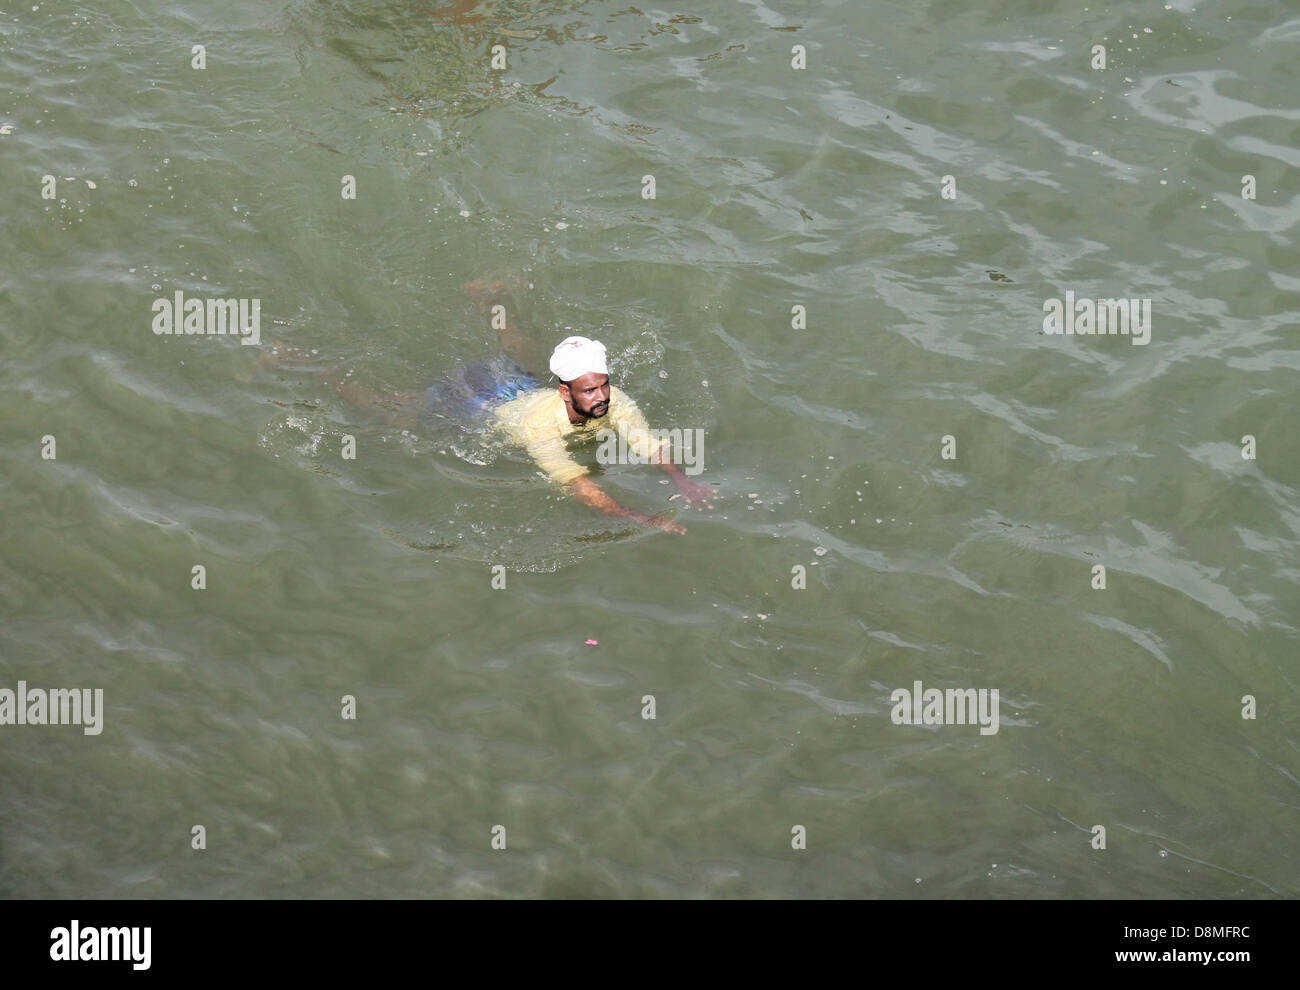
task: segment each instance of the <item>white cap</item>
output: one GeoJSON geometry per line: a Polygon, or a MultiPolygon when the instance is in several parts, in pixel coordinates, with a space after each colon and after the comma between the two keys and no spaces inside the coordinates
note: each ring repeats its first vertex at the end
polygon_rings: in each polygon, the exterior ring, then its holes
{"type": "Polygon", "coordinates": [[[557,345],[550,358],[549,369],[562,382],[569,382],[588,373],[608,374],[606,362],[606,348],[601,342],[581,336],[570,336],[557,345]]]}

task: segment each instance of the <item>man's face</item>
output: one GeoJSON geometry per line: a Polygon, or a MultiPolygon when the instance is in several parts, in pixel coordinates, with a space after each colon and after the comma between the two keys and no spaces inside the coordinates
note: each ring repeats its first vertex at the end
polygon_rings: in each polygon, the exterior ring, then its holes
{"type": "Polygon", "coordinates": [[[608,411],[610,399],[609,379],[607,375],[591,372],[568,383],[571,404],[576,412],[583,416],[598,418],[604,416],[608,411]]]}

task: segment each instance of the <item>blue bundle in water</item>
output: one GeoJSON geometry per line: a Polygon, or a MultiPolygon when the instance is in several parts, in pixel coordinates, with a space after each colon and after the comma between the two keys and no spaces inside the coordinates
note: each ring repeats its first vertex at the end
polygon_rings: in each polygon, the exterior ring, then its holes
{"type": "Polygon", "coordinates": [[[426,413],[434,417],[457,420],[469,424],[480,423],[495,407],[511,400],[528,391],[540,388],[542,384],[512,359],[503,354],[489,360],[472,362],[459,366],[425,392],[426,413]]]}

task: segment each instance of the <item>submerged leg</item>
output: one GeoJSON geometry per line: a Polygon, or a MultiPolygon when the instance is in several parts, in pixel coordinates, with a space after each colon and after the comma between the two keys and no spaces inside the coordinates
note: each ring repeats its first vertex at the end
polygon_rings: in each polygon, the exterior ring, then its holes
{"type": "Polygon", "coordinates": [[[496,329],[502,350],[527,372],[539,381],[545,381],[548,365],[545,350],[520,321],[518,315],[522,307],[519,301],[526,284],[519,277],[511,277],[505,280],[483,278],[464,284],[463,289],[483,315],[489,316],[494,305],[502,305],[505,309],[504,325],[496,329]]]}
{"type": "Polygon", "coordinates": [[[425,392],[381,393],[355,383],[326,378],[325,383],[356,406],[394,426],[409,428],[416,426],[419,416],[425,405],[425,392]]]}
{"type": "Polygon", "coordinates": [[[322,364],[313,356],[292,344],[281,343],[265,350],[248,376],[269,365],[279,368],[294,368],[319,377],[325,384],[354,405],[392,425],[407,428],[417,425],[418,417],[425,407],[425,392],[384,393],[344,379],[338,367],[322,364]]]}

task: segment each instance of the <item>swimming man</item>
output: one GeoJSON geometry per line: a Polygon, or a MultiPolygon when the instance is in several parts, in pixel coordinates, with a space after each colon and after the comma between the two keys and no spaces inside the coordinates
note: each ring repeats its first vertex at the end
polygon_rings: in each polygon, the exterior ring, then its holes
{"type": "MultiPolygon", "coordinates": [[[[376,412],[395,425],[414,425],[419,414],[462,418],[491,415],[495,424],[523,446],[546,474],[590,508],[676,534],[685,534],[685,526],[663,515],[647,515],[621,505],[595,483],[567,451],[566,440],[593,437],[606,428],[614,430],[642,461],[655,464],[671,477],[682,500],[698,510],[711,509],[717,494],[712,487],[691,481],[672,461],[667,441],[653,437],[634,401],[609,381],[604,344],[579,335],[567,338],[554,349],[547,365],[559,383],[554,390],[544,388],[516,357],[529,364],[537,361],[536,343],[511,326],[497,330],[505,356],[461,366],[442,382],[422,392],[388,396],[339,379],[336,369],[323,369],[328,384],[345,397],[376,412]]],[[[485,314],[490,296],[502,289],[501,283],[472,283],[465,287],[485,314]]],[[[280,350],[291,356],[303,357],[299,349],[281,343],[280,350]]]]}

